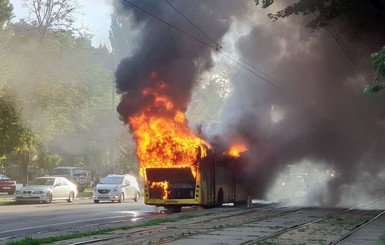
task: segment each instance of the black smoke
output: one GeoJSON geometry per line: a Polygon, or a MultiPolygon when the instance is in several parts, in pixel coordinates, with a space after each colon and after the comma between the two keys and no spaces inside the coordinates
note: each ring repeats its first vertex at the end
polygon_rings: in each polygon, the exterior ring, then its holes
{"type": "Polygon", "coordinates": [[[346,24],[336,20],[333,25],[313,33],[302,28],[306,23],[306,17],[293,17],[288,21],[280,21],[266,25],[255,25],[248,34],[239,39],[236,45],[244,60],[270,69],[282,89],[273,88],[259,79],[240,71],[233,76],[234,90],[233,97],[228,102],[223,119],[225,130],[235,131],[247,144],[251,150],[248,152],[254,179],[258,180],[254,186],[255,195],[263,196],[271,182],[283,168],[289,164],[295,164],[305,160],[325,165],[336,171],[337,175],[329,180],[326,192],[311,196],[310,202],[323,205],[339,205],[347,202],[344,198],[353,199],[363,195],[372,198],[385,195],[385,188],[378,188],[383,178],[380,174],[385,168],[385,157],[383,153],[385,140],[384,121],[385,117],[384,96],[363,94],[363,88],[369,82],[366,77],[373,77],[374,73],[370,64],[370,54],[381,49],[385,42],[384,15],[380,20],[370,23],[371,28],[363,28],[359,34],[350,32],[343,28],[346,24]],[[274,124],[271,119],[272,107],[282,113],[282,119],[274,124]],[[336,40],[329,31],[337,33],[340,40],[336,40]],[[354,54],[353,58],[349,57],[348,50],[354,54]]]}
{"type": "MultiPolygon", "coordinates": [[[[359,36],[348,32],[338,20],[333,24],[344,44],[354,54],[354,59],[350,59],[339,43],[325,28],[313,32],[305,27],[309,17],[295,16],[281,21],[273,22],[266,17],[266,12],[256,7],[252,1],[169,1],[196,24],[200,26],[217,42],[232,45],[243,60],[270,74],[275,80],[267,79],[278,86],[274,86],[232,61],[232,95],[225,103],[220,124],[220,133],[210,138],[231,141],[235,140],[245,143],[249,150],[247,154],[251,170],[250,178],[256,181],[253,186],[254,196],[263,198],[276,176],[289,164],[294,164],[305,160],[330,167],[338,173],[328,184],[328,190],[319,195],[313,195],[313,203],[324,205],[337,205],[343,203],[347,191],[354,197],[354,188],[371,197],[385,194],[385,188],[381,188],[376,184],[379,179],[378,173],[384,170],[385,120],[385,96],[363,94],[362,89],[369,82],[357,68],[357,63],[365,72],[367,77],[371,77],[373,72],[370,62],[370,53],[380,49],[385,42],[385,26],[380,21],[376,23],[375,34],[361,31],[359,36]],[[230,27],[235,22],[245,28],[244,33],[231,40],[230,27]]],[[[186,112],[193,90],[200,75],[214,67],[212,55],[216,51],[209,45],[210,41],[164,1],[131,1],[136,7],[123,0],[114,2],[116,11],[123,15],[132,16],[132,25],[140,27],[139,47],[133,55],[122,60],[116,71],[116,87],[122,98],[118,110],[124,122],[154,98],[142,96],[141,91],[149,87],[155,89],[162,83],[167,83],[164,93],[172,99],[178,110],[186,112]],[[191,33],[204,43],[195,40],[185,33],[191,33]],[[164,23],[160,19],[175,26],[177,30],[164,23]],[[143,12],[139,8],[144,9],[158,18],[143,12]],[[155,71],[158,75],[151,78],[150,74],[155,71]]],[[[203,129],[208,138],[209,133],[203,129]]],[[[241,31],[233,28],[233,32],[241,31]]]]}
{"type": "MultiPolygon", "coordinates": [[[[171,98],[178,111],[186,112],[192,91],[197,81],[198,76],[203,72],[209,70],[213,65],[211,55],[213,44],[182,16],[177,13],[166,1],[114,1],[115,8],[119,13],[133,17],[131,25],[141,27],[140,35],[137,39],[140,44],[140,48],[136,50],[135,54],[122,60],[116,71],[116,87],[118,92],[122,94],[122,100],[118,107],[118,111],[122,117],[123,121],[127,122],[127,117],[134,114],[150,101],[154,99],[150,96],[142,96],[143,88],[151,88],[156,89],[162,83],[168,85],[163,90],[163,95],[171,98]],[[156,78],[149,79],[151,72],[157,72],[156,78]],[[204,40],[200,43],[194,39],[204,40]]],[[[219,1],[198,1],[189,3],[174,2],[173,5],[186,15],[191,17],[190,20],[204,25],[206,29],[210,30],[210,35],[213,40],[219,41],[229,29],[231,22],[231,14],[239,12],[243,4],[230,2],[225,6],[219,1]]]]}

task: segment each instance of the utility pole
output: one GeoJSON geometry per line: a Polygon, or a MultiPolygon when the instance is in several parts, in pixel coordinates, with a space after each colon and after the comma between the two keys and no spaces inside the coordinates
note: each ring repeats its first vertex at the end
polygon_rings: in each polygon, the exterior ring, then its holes
{"type": "Polygon", "coordinates": [[[111,151],[111,157],[110,161],[114,170],[115,173],[118,173],[119,167],[116,161],[116,101],[115,97],[116,97],[115,83],[115,79],[114,78],[112,83],[111,100],[111,105],[112,131],[111,151]]]}

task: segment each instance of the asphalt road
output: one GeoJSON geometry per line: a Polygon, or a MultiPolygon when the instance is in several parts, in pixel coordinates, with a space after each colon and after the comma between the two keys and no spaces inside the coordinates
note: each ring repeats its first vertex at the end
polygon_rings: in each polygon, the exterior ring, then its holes
{"type": "MultiPolygon", "coordinates": [[[[12,203],[0,204],[0,245],[12,240],[21,239],[27,237],[52,236],[65,233],[81,232],[89,230],[94,230],[114,225],[119,226],[130,225],[139,220],[157,216],[162,216],[166,215],[154,207],[145,205],[142,198],[138,203],[128,199],[125,203],[102,202],[98,204],[93,203],[92,199],[78,199],[71,203],[64,201],[55,201],[49,204],[18,204],[12,203]]],[[[0,195],[0,198],[4,198],[4,195],[0,195]]]]}
{"type": "MultiPolygon", "coordinates": [[[[234,207],[225,205],[221,208],[210,209],[192,208],[183,208],[182,212],[194,214],[195,218],[146,227],[119,231],[97,237],[85,237],[77,240],[57,242],[57,245],[68,244],[89,243],[105,245],[110,244],[158,244],[166,242],[172,244],[257,244],[261,241],[271,244],[338,244],[359,244],[374,244],[385,231],[385,224],[384,197],[351,209],[337,208],[331,209],[327,208],[284,206],[276,205],[272,203],[255,203],[250,207],[234,207]],[[367,221],[375,217],[380,217],[372,222],[367,221]]],[[[132,226],[154,219],[178,214],[167,214],[161,209],[145,205],[142,199],[138,203],[128,199],[125,203],[116,203],[106,202],[94,204],[92,199],[78,199],[74,202],[58,201],[48,204],[20,204],[0,202],[0,244],[18,240],[28,237],[35,238],[48,237],[79,232],[94,231],[99,229],[126,226],[132,226]]],[[[5,197],[0,195],[0,199],[5,197]]]]}

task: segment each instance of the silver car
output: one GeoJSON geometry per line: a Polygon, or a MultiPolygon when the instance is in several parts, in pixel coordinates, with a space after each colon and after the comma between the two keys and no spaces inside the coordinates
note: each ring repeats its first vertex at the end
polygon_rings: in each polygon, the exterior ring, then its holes
{"type": "Polygon", "coordinates": [[[123,202],[127,199],[132,199],[136,202],[138,202],[140,197],[140,193],[137,180],[134,176],[128,174],[124,175],[109,175],[102,179],[102,181],[97,184],[94,189],[93,194],[94,202],[99,204],[99,201],[110,201],[115,202],[113,201],[123,202]]]}
{"type": "Polygon", "coordinates": [[[50,203],[54,200],[67,200],[67,202],[73,202],[77,195],[77,186],[64,177],[38,177],[27,185],[16,191],[16,202],[37,202],[50,203]]]}

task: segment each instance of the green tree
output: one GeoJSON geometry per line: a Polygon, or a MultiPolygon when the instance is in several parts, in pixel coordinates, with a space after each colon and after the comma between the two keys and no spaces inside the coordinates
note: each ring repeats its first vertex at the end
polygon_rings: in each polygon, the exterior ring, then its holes
{"type": "Polygon", "coordinates": [[[9,76],[9,65],[7,60],[7,56],[9,53],[7,47],[7,43],[8,45],[12,33],[7,30],[4,28],[5,24],[6,23],[10,21],[13,16],[13,6],[14,5],[10,4],[9,0],[0,0],[0,75],[1,73],[0,80],[0,96],[2,95],[3,91],[3,87],[5,83],[7,76],[9,76]]]}
{"type": "Polygon", "coordinates": [[[23,131],[23,127],[19,124],[18,115],[15,106],[12,102],[4,95],[0,97],[0,136],[2,140],[0,142],[0,156],[5,155],[13,151],[14,147],[16,147],[19,143],[19,138],[23,131]]]}
{"type": "MultiPolygon", "coordinates": [[[[110,160],[114,159],[116,165],[123,171],[130,171],[138,173],[139,171],[139,164],[136,155],[136,147],[131,135],[128,132],[128,127],[122,127],[121,123],[118,119],[119,117],[115,108],[114,113],[114,140],[111,150],[110,160]]],[[[122,16],[114,12],[112,15],[109,35],[115,67],[123,58],[130,56],[135,49],[137,44],[133,40],[137,31],[140,28],[136,26],[132,26],[130,19],[122,16]]],[[[116,106],[114,100],[113,102],[114,109],[116,106]]]]}
{"type": "Polygon", "coordinates": [[[228,98],[231,93],[231,88],[229,78],[230,74],[226,71],[212,77],[206,82],[202,84],[196,88],[187,112],[188,118],[192,121],[199,121],[203,120],[207,121],[213,121],[218,120],[222,112],[222,106],[226,98],[228,98]]]}
{"type": "Polygon", "coordinates": [[[7,22],[10,21],[13,15],[13,5],[8,1],[10,0],[0,0],[0,29],[2,29],[7,22]]]}
{"type": "Polygon", "coordinates": [[[30,18],[30,23],[36,27],[38,31],[39,35],[39,40],[43,41],[47,35],[59,32],[65,31],[69,31],[74,32],[75,28],[74,27],[74,22],[76,21],[75,14],[80,10],[80,6],[76,0],[23,0],[23,6],[28,10],[30,18]]]}
{"type": "Polygon", "coordinates": [[[374,79],[374,84],[372,85],[368,85],[364,88],[364,92],[367,93],[376,93],[384,89],[385,85],[384,79],[385,77],[385,45],[381,50],[372,54],[371,57],[372,63],[377,72],[377,74],[375,78],[374,79]]]}
{"type": "MultiPolygon", "coordinates": [[[[311,15],[313,18],[308,22],[307,27],[314,29],[321,28],[329,25],[335,19],[340,18],[351,27],[355,30],[358,31],[364,28],[373,28],[373,21],[378,21],[378,17],[384,16],[385,6],[385,2],[382,0],[372,0],[368,1],[356,0],[336,0],[332,1],[328,0],[298,0],[298,1],[275,13],[268,14],[269,18],[275,21],[279,19],[288,17],[294,15],[311,15]]],[[[275,0],[262,0],[262,8],[267,8],[273,4],[275,0]]],[[[261,4],[259,0],[254,0],[257,5],[261,4]]]]}
{"type": "MultiPolygon", "coordinates": [[[[378,33],[378,26],[383,24],[385,20],[385,0],[372,0],[368,1],[356,0],[341,0],[337,1],[323,0],[298,0],[298,1],[275,13],[268,14],[268,17],[274,21],[294,15],[309,15],[313,17],[306,25],[313,30],[330,26],[334,20],[338,20],[351,30],[352,35],[359,35],[360,33],[364,33],[368,35],[373,35],[373,33],[378,33]]],[[[385,65],[385,52],[383,47],[382,49],[372,54],[371,58],[373,66],[377,71],[377,75],[374,79],[374,85],[367,85],[364,89],[364,93],[375,93],[382,90],[385,87],[383,82],[385,65]]],[[[262,0],[262,8],[266,8],[272,5],[275,2],[272,0],[262,0]]],[[[338,34],[333,34],[335,38],[339,41],[339,37],[338,34]]],[[[260,4],[260,0],[255,0],[256,4],[260,4]]]]}
{"type": "MultiPolygon", "coordinates": [[[[70,31],[53,33],[45,38],[44,43],[40,43],[39,36],[31,34],[36,33],[36,27],[24,21],[10,25],[10,30],[13,34],[6,36],[10,39],[5,46],[8,51],[4,53],[8,63],[7,70],[8,76],[4,78],[1,95],[8,94],[15,103],[17,122],[24,129],[23,134],[15,135],[14,140],[19,144],[13,145],[13,152],[20,156],[25,176],[33,152],[39,153],[40,166],[47,167],[52,166],[58,162],[43,156],[59,154],[62,158],[62,162],[68,163],[67,159],[77,157],[70,152],[62,151],[66,147],[55,148],[51,145],[56,142],[61,145],[60,139],[70,138],[69,145],[84,141],[84,146],[89,142],[101,141],[99,149],[104,147],[105,141],[97,137],[101,134],[108,134],[107,126],[103,128],[95,126],[102,124],[103,118],[111,117],[111,99],[113,64],[109,50],[103,46],[96,48],[91,45],[91,36],[77,35],[70,31]],[[80,136],[88,139],[80,141],[80,136]]],[[[91,159],[90,155],[102,155],[101,151],[97,152],[92,152],[86,149],[80,153],[83,159],[91,159]]]]}

